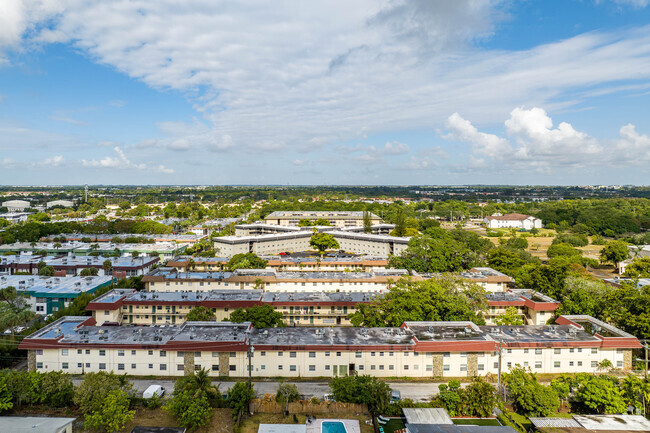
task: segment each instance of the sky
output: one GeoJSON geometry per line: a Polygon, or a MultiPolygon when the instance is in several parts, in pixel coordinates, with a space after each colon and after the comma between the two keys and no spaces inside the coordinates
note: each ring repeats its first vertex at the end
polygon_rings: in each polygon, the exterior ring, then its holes
{"type": "Polygon", "coordinates": [[[235,184],[316,185],[366,184],[397,185],[492,184],[551,185],[650,184],[650,0],[344,0],[277,1],[247,0],[0,0],[0,185],[118,184],[214,185],[235,184]]]}

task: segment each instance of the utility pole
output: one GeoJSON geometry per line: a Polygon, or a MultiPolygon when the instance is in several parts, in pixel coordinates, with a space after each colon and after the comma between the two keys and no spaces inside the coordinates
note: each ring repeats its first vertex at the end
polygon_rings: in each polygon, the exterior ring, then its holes
{"type": "Polygon", "coordinates": [[[247,350],[248,358],[248,385],[249,389],[252,389],[252,359],[254,351],[254,347],[251,344],[249,339],[248,344],[248,352],[247,350]]]}
{"type": "Polygon", "coordinates": [[[645,355],[645,359],[643,359],[637,358],[636,361],[643,362],[644,362],[644,376],[647,381],[648,375],[648,370],[649,356],[649,352],[648,352],[650,348],[649,342],[650,340],[644,339],[640,341],[644,349],[645,355]]]}
{"type": "MultiPolygon", "coordinates": [[[[498,385],[497,390],[499,397],[500,399],[502,395],[501,388],[501,382],[502,360],[502,349],[503,343],[501,339],[499,339],[498,342],[498,385]]],[[[505,397],[503,399],[505,402],[505,397]]]]}

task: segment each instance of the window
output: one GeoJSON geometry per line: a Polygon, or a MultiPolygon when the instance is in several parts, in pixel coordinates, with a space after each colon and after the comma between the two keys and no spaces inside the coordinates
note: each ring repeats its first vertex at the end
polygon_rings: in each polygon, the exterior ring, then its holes
{"type": "Polygon", "coordinates": [[[512,362],[507,362],[507,367],[510,368],[512,367],[512,362]]]}
{"type": "Polygon", "coordinates": [[[328,351],[326,351],[325,354],[326,357],[329,357],[330,356],[330,352],[328,351]]]}
{"type": "Polygon", "coordinates": [[[314,371],[316,370],[316,366],[314,365],[309,365],[309,371],[314,371]]]}
{"type": "Polygon", "coordinates": [[[484,364],[478,364],[477,368],[479,372],[480,371],[484,371],[485,367],[484,369],[484,364]]]}
{"type": "Polygon", "coordinates": [[[131,369],[136,369],[136,364],[131,364],[131,369]]]}
{"type": "Polygon", "coordinates": [[[99,356],[105,356],[105,354],[106,354],[104,349],[100,349],[99,352],[99,356]]]}
{"type": "Polygon", "coordinates": [[[444,364],[443,367],[443,371],[449,371],[450,369],[450,365],[448,364],[444,364]]]}
{"type": "Polygon", "coordinates": [[[43,363],[41,362],[37,362],[36,364],[36,368],[38,369],[42,369],[43,367],[43,363]]]}
{"type": "Polygon", "coordinates": [[[443,357],[450,357],[450,353],[449,352],[445,352],[444,354],[443,352],[443,357]]]}
{"type": "Polygon", "coordinates": [[[579,367],[582,366],[582,361],[578,361],[578,365],[579,367]]]}
{"type": "Polygon", "coordinates": [[[409,352],[404,352],[404,355],[405,357],[409,355],[409,352]]]}
{"type": "Polygon", "coordinates": [[[37,349],[36,354],[39,355],[43,355],[43,350],[41,349],[37,349]]]}
{"type": "Polygon", "coordinates": [[[65,362],[63,363],[62,364],[62,369],[68,369],[68,365],[70,365],[66,362],[65,362]]]}
{"type": "Polygon", "coordinates": [[[371,352],[371,356],[373,356],[374,357],[376,353],[377,352],[371,352]]]}
{"type": "Polygon", "coordinates": [[[290,358],[296,358],[297,355],[296,352],[290,352],[290,358]]]}
{"type": "Polygon", "coordinates": [[[184,357],[184,352],[180,351],[177,352],[177,357],[184,357]]]}
{"type": "Polygon", "coordinates": [[[554,361],[554,368],[560,368],[561,364],[561,362],[559,361],[554,361]]]}
{"type": "Polygon", "coordinates": [[[78,349],[77,352],[77,354],[82,354],[83,352],[83,350],[82,349],[78,349]]]}
{"type": "Polygon", "coordinates": [[[493,364],[493,368],[498,369],[499,362],[498,364],[498,362],[494,362],[493,364]]]}
{"type": "Polygon", "coordinates": [[[261,365],[260,368],[261,370],[265,370],[265,365],[261,365]]]}
{"type": "Polygon", "coordinates": [[[389,365],[389,370],[394,370],[394,365],[389,365]]]}
{"type": "Polygon", "coordinates": [[[290,371],[296,371],[296,365],[290,365],[290,371]]]}
{"type": "Polygon", "coordinates": [[[339,357],[342,355],[342,352],[336,352],[336,356],[339,357]]]}
{"type": "Polygon", "coordinates": [[[177,371],[184,371],[184,365],[182,364],[177,364],[177,371]]]}
{"type": "MultiPolygon", "coordinates": [[[[506,349],[507,354],[512,354],[512,350],[513,349],[510,348],[506,349]]],[[[461,355],[462,357],[462,354],[461,355]]]]}
{"type": "Polygon", "coordinates": [[[148,368],[151,369],[153,369],[154,365],[155,364],[148,364],[148,368]]]}
{"type": "Polygon", "coordinates": [[[99,363],[99,370],[105,370],[106,368],[106,364],[104,363],[99,363]]]}
{"type": "Polygon", "coordinates": [[[596,354],[598,353],[598,349],[596,348],[591,348],[591,354],[596,354]]]}
{"type": "Polygon", "coordinates": [[[231,358],[235,358],[236,356],[236,352],[229,352],[229,357],[231,358]]]}
{"type": "Polygon", "coordinates": [[[118,356],[124,356],[124,350],[118,350],[118,356]]]}
{"type": "Polygon", "coordinates": [[[390,351],[392,352],[389,352],[389,356],[392,356],[390,357],[394,356],[394,352],[390,351]]]}
{"type": "Polygon", "coordinates": [[[524,350],[524,354],[528,354],[529,353],[529,349],[527,348],[525,349],[524,350]]]}
{"type": "Polygon", "coordinates": [[[131,355],[135,356],[136,354],[136,350],[131,350],[131,355]]]}
{"type": "Polygon", "coordinates": [[[160,357],[165,357],[166,355],[166,351],[160,351],[160,357]]]}
{"type": "Polygon", "coordinates": [[[540,348],[536,348],[535,351],[535,355],[541,355],[542,353],[542,349],[540,348]]]}
{"type": "Polygon", "coordinates": [[[597,368],[598,366],[598,362],[596,361],[591,361],[591,367],[593,368],[597,368]]]}
{"type": "Polygon", "coordinates": [[[162,371],[166,371],[167,369],[167,364],[160,364],[160,370],[162,371]]]}
{"type": "Polygon", "coordinates": [[[467,352],[461,352],[460,355],[462,357],[467,357],[467,352]]]}
{"type": "Polygon", "coordinates": [[[409,365],[404,365],[404,370],[409,370],[409,365]]]}
{"type": "Polygon", "coordinates": [[[430,370],[431,372],[433,368],[432,368],[433,366],[429,364],[427,365],[426,366],[426,371],[430,372],[430,370]]]}
{"type": "Polygon", "coordinates": [[[279,351],[281,352],[278,352],[278,357],[282,357],[283,356],[283,352],[279,351]]]}
{"type": "Polygon", "coordinates": [[[214,363],[211,367],[211,370],[214,371],[219,371],[219,365],[215,364],[214,363]]]}
{"type": "Polygon", "coordinates": [[[360,358],[362,357],[362,353],[357,351],[356,353],[355,351],[355,358],[360,358]]]}
{"type": "Polygon", "coordinates": [[[542,367],[542,362],[540,361],[536,361],[535,364],[535,368],[537,369],[541,369],[542,367]]]}
{"type": "Polygon", "coordinates": [[[77,363],[77,368],[82,368],[83,367],[83,363],[77,363]]]}
{"type": "Polygon", "coordinates": [[[118,366],[118,370],[125,370],[125,364],[121,363],[119,363],[118,366]]]}
{"type": "Polygon", "coordinates": [[[236,366],[234,365],[230,365],[229,368],[230,371],[236,371],[236,366]]]}
{"type": "Polygon", "coordinates": [[[330,370],[330,365],[325,365],[325,370],[328,371],[330,370]]]}
{"type": "Polygon", "coordinates": [[[153,350],[148,350],[148,355],[151,356],[153,355],[153,350]]]}
{"type": "Polygon", "coordinates": [[[68,356],[68,349],[62,349],[61,354],[63,356],[68,356]]]}
{"type": "Polygon", "coordinates": [[[577,352],[578,350],[578,353],[582,353],[582,348],[578,348],[577,352]]]}
{"type": "Polygon", "coordinates": [[[575,349],[574,348],[570,348],[569,351],[570,353],[574,353],[575,349]]]}
{"type": "Polygon", "coordinates": [[[384,356],[384,352],[379,352],[379,356],[382,357],[384,356]]]}
{"type": "Polygon", "coordinates": [[[90,368],[91,363],[90,365],[90,363],[86,363],[85,366],[85,368],[90,368]]]}
{"type": "Polygon", "coordinates": [[[554,354],[559,355],[557,354],[561,354],[561,348],[554,348],[554,354]]]}
{"type": "Polygon", "coordinates": [[[570,367],[573,367],[574,365],[574,361],[570,361],[569,364],[570,367]]]}
{"type": "Polygon", "coordinates": [[[195,357],[199,357],[200,359],[201,355],[201,352],[195,352],[194,355],[195,357]]]}
{"type": "Polygon", "coordinates": [[[623,361],[617,361],[616,364],[617,368],[622,368],[623,366],[623,361]]]}
{"type": "Polygon", "coordinates": [[[196,371],[200,371],[202,369],[201,365],[198,364],[194,366],[194,370],[196,371]]]}

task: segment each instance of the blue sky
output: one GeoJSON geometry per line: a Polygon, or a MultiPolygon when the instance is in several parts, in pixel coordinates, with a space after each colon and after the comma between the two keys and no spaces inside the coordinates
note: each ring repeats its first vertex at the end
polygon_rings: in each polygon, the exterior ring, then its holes
{"type": "Polygon", "coordinates": [[[650,178],[650,0],[430,0],[281,2],[189,0],[180,5],[175,1],[4,0],[0,5],[0,183],[5,184],[520,184],[649,184],[650,178]]]}

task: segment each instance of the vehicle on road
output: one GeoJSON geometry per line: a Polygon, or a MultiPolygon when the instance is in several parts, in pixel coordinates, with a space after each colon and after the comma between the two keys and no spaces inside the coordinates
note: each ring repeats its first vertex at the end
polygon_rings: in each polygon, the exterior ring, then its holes
{"type": "Polygon", "coordinates": [[[391,393],[390,401],[391,403],[395,403],[401,401],[401,392],[398,390],[392,390],[391,393]]]}
{"type": "Polygon", "coordinates": [[[162,386],[158,385],[150,385],[143,393],[143,398],[148,399],[156,397],[161,397],[165,394],[165,390],[162,386]]]}

